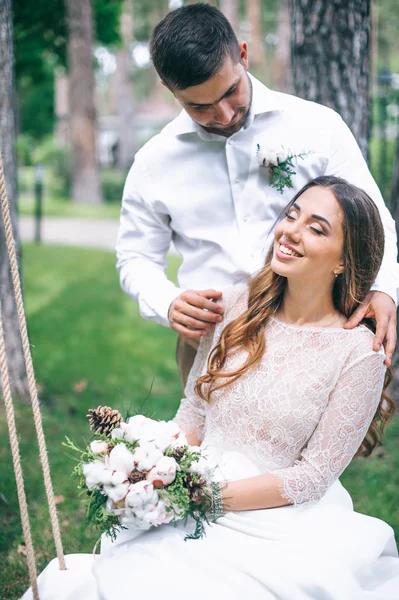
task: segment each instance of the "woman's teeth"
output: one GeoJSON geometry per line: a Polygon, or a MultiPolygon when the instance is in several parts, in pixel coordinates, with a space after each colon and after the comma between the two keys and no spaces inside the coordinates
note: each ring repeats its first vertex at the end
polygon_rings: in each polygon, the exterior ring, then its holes
{"type": "Polygon", "coordinates": [[[279,250],[285,254],[290,255],[297,257],[301,257],[302,256],[291,249],[287,247],[280,243],[279,250]]]}

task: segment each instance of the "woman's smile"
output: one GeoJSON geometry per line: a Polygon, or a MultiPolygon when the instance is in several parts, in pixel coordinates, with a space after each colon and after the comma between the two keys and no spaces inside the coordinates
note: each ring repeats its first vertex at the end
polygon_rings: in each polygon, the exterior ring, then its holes
{"type": "Polygon", "coordinates": [[[283,260],[290,260],[294,259],[303,258],[303,255],[301,254],[291,246],[281,241],[276,242],[276,258],[283,260]]]}

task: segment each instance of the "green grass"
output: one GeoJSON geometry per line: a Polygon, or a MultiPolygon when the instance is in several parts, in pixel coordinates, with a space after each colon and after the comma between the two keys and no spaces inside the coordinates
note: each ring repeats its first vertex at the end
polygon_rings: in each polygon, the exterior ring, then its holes
{"type": "MultiPolygon", "coordinates": [[[[137,408],[154,386],[145,412],[157,418],[171,418],[177,409],[181,396],[178,372],[175,363],[175,332],[141,319],[136,304],[120,291],[114,264],[114,253],[59,247],[26,245],[23,250],[23,274],[31,343],[37,379],[39,383],[44,427],[48,448],[55,494],[64,497],[58,508],[65,553],[91,552],[99,535],[85,527],[83,510],[77,497],[75,483],[70,476],[73,464],[61,445],[66,434],[80,445],[90,437],[86,417],[87,409],[103,403],[124,410],[132,404],[137,408]]],[[[355,460],[342,477],[342,482],[352,495],[357,510],[388,521],[399,535],[398,491],[399,487],[399,419],[395,419],[386,436],[386,456],[355,460]]],[[[24,555],[17,549],[23,542],[4,411],[0,406],[0,462],[2,466],[0,508],[0,600],[16,600],[29,585],[24,555]]],[[[36,438],[28,405],[16,403],[16,413],[31,521],[39,573],[55,555],[38,460],[36,438]]],[[[169,274],[174,279],[179,259],[172,257],[170,261],[169,274]]]]}
{"type": "MultiPolygon", "coordinates": [[[[88,408],[103,404],[117,407],[123,411],[133,403],[137,408],[153,389],[145,412],[158,418],[172,418],[181,398],[180,382],[174,356],[176,335],[172,330],[140,319],[135,303],[120,291],[115,268],[114,253],[54,247],[37,247],[29,245],[23,248],[23,268],[30,337],[37,379],[40,385],[44,427],[48,448],[55,494],[65,499],[58,507],[65,552],[91,552],[98,535],[85,529],[83,511],[77,497],[75,483],[70,476],[73,463],[61,445],[66,434],[79,445],[90,437],[86,416],[88,408]],[[81,383],[82,392],[75,391],[74,386],[81,383]]],[[[0,499],[0,598],[6,600],[18,599],[28,584],[24,555],[18,553],[18,546],[23,544],[5,417],[2,405],[0,411],[0,461],[2,468],[0,492],[9,504],[0,499]]],[[[36,439],[29,406],[18,403],[16,409],[26,487],[39,572],[55,555],[38,460],[36,439]]],[[[171,258],[169,271],[172,277],[176,271],[178,259],[171,258]]]]}

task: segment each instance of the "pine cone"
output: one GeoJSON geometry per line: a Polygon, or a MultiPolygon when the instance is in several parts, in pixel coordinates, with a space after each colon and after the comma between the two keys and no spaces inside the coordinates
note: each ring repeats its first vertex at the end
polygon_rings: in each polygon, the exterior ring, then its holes
{"type": "Polygon", "coordinates": [[[184,482],[186,486],[190,492],[194,492],[196,490],[201,488],[207,484],[206,480],[198,474],[191,473],[187,473],[184,477],[184,482]]]}
{"type": "Polygon", "coordinates": [[[88,414],[86,415],[89,419],[90,429],[98,433],[104,433],[107,435],[122,422],[122,417],[119,411],[111,409],[110,407],[104,406],[99,406],[95,409],[89,409],[88,414]]]}
{"type": "Polygon", "coordinates": [[[183,448],[177,448],[171,453],[171,457],[172,457],[178,462],[183,458],[184,458],[186,450],[183,448]]]}
{"type": "Polygon", "coordinates": [[[143,472],[136,469],[133,469],[128,477],[129,482],[133,484],[146,479],[146,474],[143,472]]]}

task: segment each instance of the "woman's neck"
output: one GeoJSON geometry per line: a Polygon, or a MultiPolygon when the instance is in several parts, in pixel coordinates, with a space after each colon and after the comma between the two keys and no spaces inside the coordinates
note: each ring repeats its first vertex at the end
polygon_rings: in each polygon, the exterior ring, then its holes
{"type": "MultiPolygon", "coordinates": [[[[339,319],[341,316],[333,304],[331,289],[325,290],[318,289],[316,290],[309,286],[302,284],[296,285],[288,282],[282,303],[276,314],[282,320],[288,323],[299,325],[328,326],[335,323],[339,327],[339,319]]],[[[343,323],[347,320],[342,316],[343,323]]]]}

